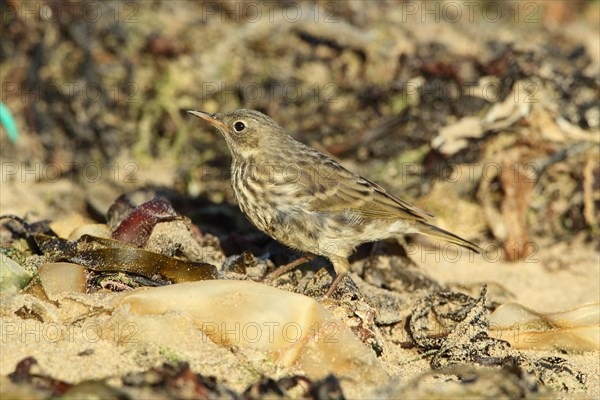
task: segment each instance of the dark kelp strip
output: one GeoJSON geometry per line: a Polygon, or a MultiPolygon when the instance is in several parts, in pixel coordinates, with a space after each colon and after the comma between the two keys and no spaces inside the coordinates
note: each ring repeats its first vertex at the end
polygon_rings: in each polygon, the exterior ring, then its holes
{"type": "Polygon", "coordinates": [[[67,261],[79,264],[97,272],[119,271],[137,274],[150,278],[158,274],[176,283],[220,278],[216,266],[207,263],[187,261],[137,248],[116,240],[84,235],[76,241],[70,241],[37,233],[34,238],[42,252],[57,261],[67,261]]]}

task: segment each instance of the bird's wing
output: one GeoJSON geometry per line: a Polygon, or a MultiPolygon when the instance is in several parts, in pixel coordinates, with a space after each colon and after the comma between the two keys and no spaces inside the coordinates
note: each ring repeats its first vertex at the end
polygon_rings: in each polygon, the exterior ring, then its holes
{"type": "Polygon", "coordinates": [[[367,218],[390,219],[401,218],[425,222],[430,220],[434,217],[403,200],[389,194],[380,186],[343,167],[335,162],[321,164],[317,179],[304,173],[303,188],[309,200],[307,206],[310,210],[323,212],[332,211],[352,210],[359,216],[367,218]]]}

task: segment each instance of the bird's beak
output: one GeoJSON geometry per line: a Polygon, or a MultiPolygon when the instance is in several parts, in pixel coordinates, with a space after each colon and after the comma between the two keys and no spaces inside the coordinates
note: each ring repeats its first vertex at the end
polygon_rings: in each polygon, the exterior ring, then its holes
{"type": "Polygon", "coordinates": [[[201,111],[195,111],[189,110],[188,113],[197,117],[204,120],[215,127],[219,129],[222,129],[226,131],[228,130],[227,126],[224,123],[217,119],[217,115],[215,114],[205,112],[201,111]]]}

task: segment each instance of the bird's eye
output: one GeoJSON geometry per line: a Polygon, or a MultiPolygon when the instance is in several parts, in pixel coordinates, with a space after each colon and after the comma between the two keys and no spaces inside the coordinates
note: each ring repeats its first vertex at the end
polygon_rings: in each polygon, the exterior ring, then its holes
{"type": "Polygon", "coordinates": [[[236,132],[240,132],[244,130],[246,127],[245,123],[241,121],[238,121],[234,123],[234,128],[236,132]]]}

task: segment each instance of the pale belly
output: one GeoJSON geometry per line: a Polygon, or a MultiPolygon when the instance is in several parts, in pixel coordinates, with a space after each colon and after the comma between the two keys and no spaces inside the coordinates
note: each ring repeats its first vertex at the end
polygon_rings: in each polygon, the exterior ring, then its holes
{"type": "Polygon", "coordinates": [[[242,211],[251,222],[259,229],[284,245],[298,250],[328,257],[334,256],[343,257],[349,257],[356,247],[363,243],[376,241],[406,233],[416,232],[406,220],[366,220],[358,218],[351,212],[341,212],[329,213],[309,211],[301,207],[291,206],[271,205],[267,211],[259,207],[253,208],[257,211],[251,213],[249,209],[241,207],[242,211]]]}

